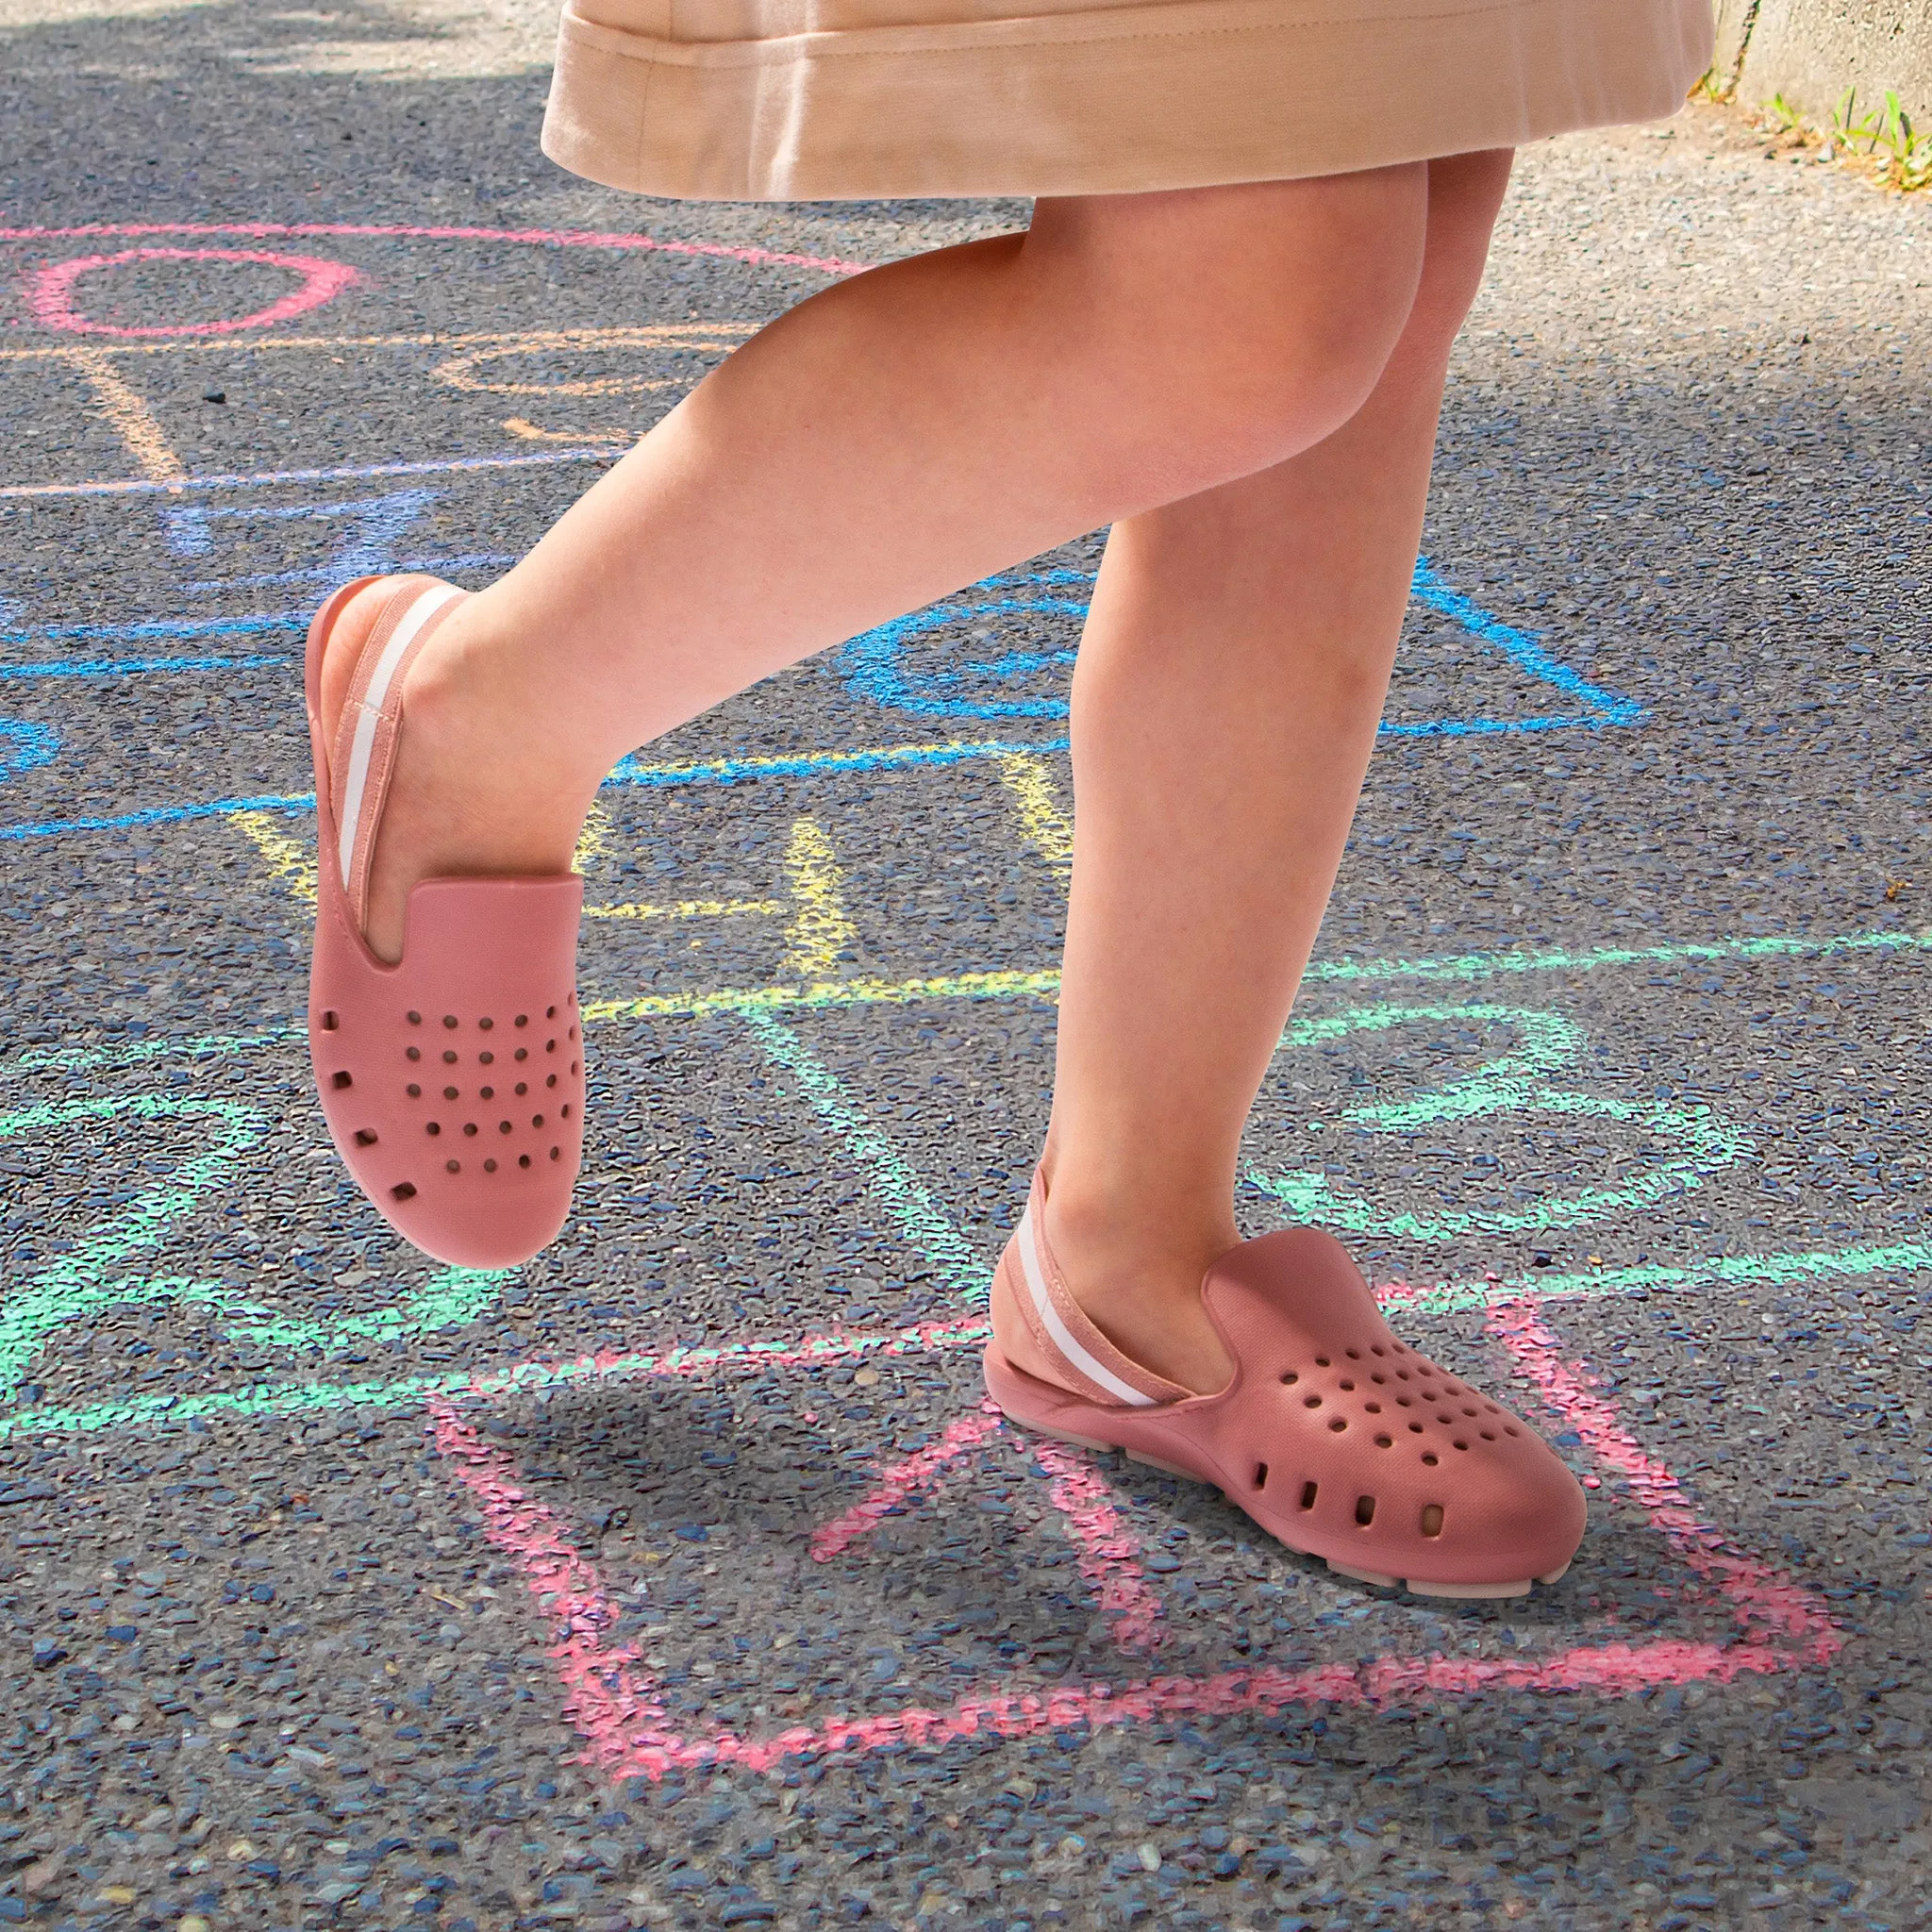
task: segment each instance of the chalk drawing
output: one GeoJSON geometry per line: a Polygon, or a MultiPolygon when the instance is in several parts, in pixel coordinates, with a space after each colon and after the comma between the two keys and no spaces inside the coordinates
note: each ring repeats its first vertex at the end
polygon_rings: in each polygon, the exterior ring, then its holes
{"type": "MultiPolygon", "coordinates": [[[[1726,1609],[1733,1628],[1720,1640],[1673,1635],[1632,1641],[1613,1617],[1577,1619],[1594,1633],[1584,1642],[1532,1639],[1526,1654],[1503,1659],[1433,1651],[1288,1667],[1257,1661],[1210,1674],[1054,1683],[1014,1679],[973,1689],[947,1705],[832,1713],[759,1737],[728,1725],[675,1730],[650,1669],[636,1650],[604,1639],[617,1620],[612,1592],[563,1513],[531,1494],[513,1458],[448,1402],[430,1406],[431,1438],[477,1511],[485,1535],[521,1572],[530,1607],[547,1626],[567,1717],[585,1742],[581,1757],[614,1783],[716,1767],[773,1774],[804,1757],[943,1745],[964,1739],[1018,1739],[1156,1722],[1349,1707],[1376,1708],[1497,1691],[1618,1697],[1663,1685],[1718,1682],[1827,1666],[1843,1643],[1824,1599],[1734,1543],[1702,1515],[1674,1474],[1637,1444],[1591,1371],[1566,1356],[1533,1297],[1498,1311],[1490,1331],[1562,1423],[1574,1430],[1683,1569],[1678,1604],[1726,1609]]],[[[1110,1558],[1126,1538],[1111,1493],[1083,1457],[1058,1455],[1053,1502],[1074,1521],[1076,1537],[1097,1528],[1110,1558]]],[[[1141,1577],[1130,1589],[1102,1564],[1094,1582],[1104,1611],[1145,1646],[1164,1607],[1141,1577]]]]}
{"type": "Polygon", "coordinates": [[[1705,1106],[1641,1105],[1552,1086],[1549,1075],[1580,1060],[1585,1041],[1581,1029],[1558,1014],[1537,1009],[1487,1005],[1422,1008],[1391,1005],[1291,1021],[1282,1041],[1290,1051],[1361,1033],[1376,1034],[1407,1027],[1504,1028],[1517,1035],[1517,1048],[1435,1091],[1403,1102],[1375,1102],[1345,1108],[1338,1118],[1371,1134],[1398,1134],[1452,1122],[1502,1118],[1515,1124],[1537,1114],[1613,1121],[1672,1144],[1681,1151],[1651,1162],[1647,1172],[1624,1184],[1539,1200],[1519,1209],[1474,1208],[1428,1213],[1396,1212],[1339,1190],[1320,1168],[1269,1174],[1251,1166],[1245,1172],[1250,1185],[1282,1202],[1295,1219],[1344,1231],[1441,1243],[1467,1237],[1563,1229],[1654,1205],[1665,1196],[1699,1188],[1711,1175],[1756,1151],[1750,1137],[1705,1106]]]}
{"type": "MultiPolygon", "coordinates": [[[[214,336],[270,326],[323,306],[365,279],[360,272],[343,263],[312,257],[238,249],[133,248],[108,255],[92,255],[52,263],[29,273],[25,280],[25,300],[30,313],[42,326],[66,332],[109,337],[214,336]],[[297,286],[266,307],[241,317],[207,322],[129,325],[113,325],[83,317],[72,306],[80,276],[131,264],[156,261],[234,262],[273,266],[297,275],[297,286]]],[[[14,238],[0,232],[0,240],[14,238]]]]}
{"type": "MultiPolygon", "coordinates": [[[[834,658],[851,694],[880,708],[936,717],[1065,719],[1070,708],[1056,675],[1075,661],[1072,647],[1014,649],[978,660],[956,661],[957,652],[938,667],[915,668],[907,661],[907,647],[926,635],[963,628],[972,641],[990,642],[1000,620],[1085,619],[1086,596],[1063,594],[1061,587],[1091,584],[1091,572],[1006,572],[974,587],[974,591],[1017,593],[945,601],[878,626],[841,645],[834,658]],[[988,688],[1040,681],[1044,676],[1050,688],[1021,695],[996,695],[988,688]]],[[[1470,637],[1498,652],[1522,674],[1577,701],[1581,708],[1561,713],[1382,721],[1379,735],[1395,738],[1448,738],[1635,725],[1647,714],[1636,701],[1588,680],[1555,658],[1534,634],[1509,625],[1450,586],[1426,556],[1415,564],[1410,593],[1416,601],[1457,623],[1470,637]]]]}
{"type": "Polygon", "coordinates": [[[48,763],[58,755],[59,740],[50,727],[29,721],[0,719],[0,780],[48,763]]]}

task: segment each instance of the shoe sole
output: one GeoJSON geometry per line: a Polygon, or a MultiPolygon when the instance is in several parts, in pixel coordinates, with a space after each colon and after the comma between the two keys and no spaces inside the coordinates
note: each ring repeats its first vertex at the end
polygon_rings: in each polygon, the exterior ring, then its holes
{"type": "MultiPolygon", "coordinates": [[[[1330,1558],[1321,1558],[1330,1573],[1380,1589],[1404,1590],[1417,1597],[1474,1601],[1506,1600],[1527,1596],[1535,1585],[1550,1586],[1559,1581],[1571,1566],[1568,1560],[1555,1570],[1536,1577],[1497,1583],[1457,1584],[1402,1578],[1341,1564],[1330,1558]]],[[[1189,1469],[1101,1441],[1046,1429],[1000,1409],[1008,1422],[1024,1433],[1100,1453],[1122,1453],[1128,1460],[1211,1489],[1220,1487],[1189,1469]]],[[[1316,1553],[1300,1549],[1284,1538],[1272,1538],[1298,1555],[1314,1557],[1316,1553]]],[[[1233,1507],[1241,1506],[1221,1491],[1233,1507]]]]}

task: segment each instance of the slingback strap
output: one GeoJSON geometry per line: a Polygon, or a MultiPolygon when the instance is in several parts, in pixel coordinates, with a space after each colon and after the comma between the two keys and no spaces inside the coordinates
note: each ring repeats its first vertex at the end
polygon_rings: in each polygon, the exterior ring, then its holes
{"type": "Polygon", "coordinates": [[[375,837],[393,768],[402,717],[404,683],[412,659],[465,593],[456,587],[425,576],[403,577],[382,609],[358,656],[329,761],[332,807],[338,833],[337,850],[329,856],[338,867],[344,901],[358,931],[363,929],[375,837]]]}
{"type": "Polygon", "coordinates": [[[1001,1260],[1008,1287],[1036,1342],[1065,1389],[1094,1402],[1142,1407],[1187,1399],[1193,1392],[1155,1374],[1121,1352],[1077,1305],[1044,1238],[1045,1184],[1036,1171],[1027,1206],[1001,1260]]]}

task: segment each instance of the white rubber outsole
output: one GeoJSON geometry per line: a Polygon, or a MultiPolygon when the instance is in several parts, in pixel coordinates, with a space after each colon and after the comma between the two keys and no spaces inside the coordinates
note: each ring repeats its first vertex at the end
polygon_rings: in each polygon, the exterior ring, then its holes
{"type": "MultiPolygon", "coordinates": [[[[1418,1597],[1474,1601],[1517,1599],[1529,1594],[1534,1585],[1552,1585],[1559,1581],[1571,1566],[1568,1559],[1553,1571],[1536,1577],[1506,1582],[1475,1584],[1437,1583],[1398,1577],[1345,1565],[1324,1557],[1329,1572],[1377,1588],[1404,1590],[1418,1597]]],[[[1003,1411],[1008,1421],[1026,1432],[1099,1453],[1114,1453],[1120,1445],[1042,1428],[1003,1411]]],[[[1130,1461],[1208,1487],[1215,1487],[1196,1473],[1132,1450],[1119,1450],[1130,1461]]],[[[1312,1556],[1277,1536],[1274,1540],[1300,1555],[1312,1556]]],[[[1233,1507],[1240,1507],[1233,1497],[1226,1498],[1233,1507]]]]}

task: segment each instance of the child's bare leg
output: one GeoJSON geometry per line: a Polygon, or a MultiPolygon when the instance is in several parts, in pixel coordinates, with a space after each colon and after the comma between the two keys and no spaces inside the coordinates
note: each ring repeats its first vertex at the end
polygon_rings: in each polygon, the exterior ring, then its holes
{"type": "MultiPolygon", "coordinates": [[[[1373,391],[1410,312],[1423,256],[1428,169],[1419,164],[1315,180],[1041,203],[1031,231],[892,264],[829,290],[784,317],[735,355],[574,507],[522,564],[438,629],[408,675],[408,716],[375,857],[368,935],[378,953],[398,957],[407,888],[426,874],[562,871],[597,785],[617,758],[777,668],[1080,533],[1277,463],[1333,433],[1373,391]]],[[[371,613],[367,604],[339,621],[324,678],[324,710],[336,714],[371,613]]],[[[1366,486],[1396,506],[1380,571],[1408,539],[1425,458],[1406,458],[1405,481],[1366,486]]],[[[1243,649],[1255,620],[1224,604],[1208,649],[1243,649]]],[[[1317,914],[1326,861],[1309,861],[1307,926],[1317,914]]]]}
{"type": "MultiPolygon", "coordinates": [[[[1076,830],[1053,1119],[1047,1145],[1048,1240],[1078,1300],[1129,1356],[1184,1387],[1218,1390],[1232,1370],[1199,1305],[1202,1272],[1237,1239],[1231,1209],[1239,1137],[1286,1019],[1321,922],[1375,734],[1415,558],[1449,345],[1476,288],[1510,158],[1503,152],[1430,163],[1429,226],[1422,284],[1405,334],[1366,406],[1322,444],[1263,474],[1114,525],[1074,675],[1073,727],[1076,830]]],[[[1016,1366],[1051,1376],[1024,1329],[999,1341],[1016,1366]]]]}

